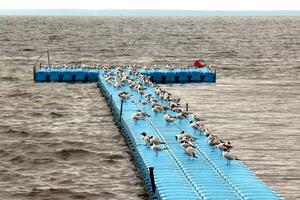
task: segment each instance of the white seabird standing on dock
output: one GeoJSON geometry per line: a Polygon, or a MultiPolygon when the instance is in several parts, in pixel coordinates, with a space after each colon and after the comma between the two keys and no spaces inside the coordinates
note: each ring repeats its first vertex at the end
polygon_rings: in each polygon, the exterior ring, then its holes
{"type": "Polygon", "coordinates": [[[222,154],[222,155],[227,161],[227,165],[230,165],[232,160],[239,160],[236,156],[232,155],[230,151],[228,149],[227,151],[223,151],[222,154]]]}
{"type": "Polygon", "coordinates": [[[189,157],[189,160],[191,156],[194,160],[194,158],[198,158],[195,153],[195,149],[194,148],[190,146],[191,147],[187,147],[186,150],[186,152],[189,157]]]}
{"type": "Polygon", "coordinates": [[[154,152],[155,150],[156,156],[158,156],[158,152],[162,151],[167,149],[168,148],[163,148],[159,146],[158,146],[153,143],[152,145],[151,143],[151,148],[154,152]]]}

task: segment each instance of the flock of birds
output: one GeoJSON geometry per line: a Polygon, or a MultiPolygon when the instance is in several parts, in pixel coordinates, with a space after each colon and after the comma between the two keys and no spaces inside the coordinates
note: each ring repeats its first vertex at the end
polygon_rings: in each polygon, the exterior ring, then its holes
{"type": "MultiPolygon", "coordinates": [[[[76,64],[78,65],[73,64],[55,65],[50,66],[46,66],[43,68],[56,69],[85,69],[89,70],[92,69],[101,70],[105,68],[106,69],[111,69],[118,68],[117,66],[111,65],[104,65],[98,64],[88,65],[81,63],[83,64],[76,64]]],[[[177,66],[171,65],[167,64],[169,65],[164,66],[164,69],[172,70],[177,69],[194,69],[194,66],[182,66],[184,65],[177,66]]],[[[147,66],[143,65],[145,66],[132,65],[131,67],[138,68],[140,68],[146,70],[160,69],[161,67],[162,66],[155,65],[147,66]]],[[[206,67],[211,69],[215,69],[213,65],[208,65],[206,67]]],[[[123,66],[119,68],[122,68],[129,67],[131,66],[123,66]]]]}
{"type": "MultiPolygon", "coordinates": [[[[133,66],[124,68],[125,67],[117,67],[113,70],[109,67],[103,67],[105,80],[108,84],[113,85],[116,89],[121,90],[124,86],[128,85],[130,89],[139,93],[140,95],[140,102],[142,106],[151,105],[152,111],[155,116],[159,113],[164,113],[164,119],[167,126],[176,121],[182,122],[182,120],[190,120],[189,123],[193,129],[194,133],[207,138],[207,144],[211,147],[211,151],[216,151],[217,148],[223,157],[227,160],[227,165],[229,165],[232,160],[237,160],[239,159],[230,152],[233,147],[230,141],[225,141],[223,140],[206,128],[201,119],[191,112],[185,111],[180,107],[180,98],[174,98],[171,93],[158,86],[154,85],[149,76],[144,75],[138,72],[137,67],[133,66]],[[154,87],[154,93],[147,93],[147,87],[154,87]]],[[[177,135],[176,133],[175,138],[183,149],[190,159],[198,158],[196,148],[197,150],[196,143],[197,138],[187,133],[182,129],[177,135]]],[[[167,148],[160,145],[167,143],[142,131],[141,136],[146,146],[151,148],[157,156],[160,151],[167,150],[167,148]]],[[[151,115],[144,110],[138,110],[132,114],[131,118],[137,123],[141,120],[145,120],[151,115]]],[[[117,95],[124,101],[128,100],[132,96],[131,92],[121,91],[117,95]]],[[[179,127],[175,124],[179,129],[179,127]]]]}

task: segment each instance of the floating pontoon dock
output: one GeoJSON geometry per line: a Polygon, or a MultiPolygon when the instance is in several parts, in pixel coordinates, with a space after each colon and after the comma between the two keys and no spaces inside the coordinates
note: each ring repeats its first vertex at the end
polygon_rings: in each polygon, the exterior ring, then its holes
{"type": "MultiPolygon", "coordinates": [[[[153,82],[158,83],[176,83],[199,82],[215,82],[216,76],[216,71],[210,68],[204,68],[198,69],[189,67],[191,68],[179,69],[168,70],[160,69],[141,69],[140,73],[150,76],[153,82]]],[[[86,68],[80,67],[76,68],[66,67],[54,67],[56,68],[48,67],[40,67],[35,73],[34,77],[35,81],[40,82],[95,82],[98,80],[99,72],[100,68],[86,68]]]]}
{"type": "MultiPolygon", "coordinates": [[[[122,133],[126,139],[139,170],[145,181],[147,188],[153,199],[158,199],[183,200],[187,199],[194,200],[232,200],[236,199],[249,200],[276,200],[282,198],[273,191],[256,176],[242,161],[236,160],[232,161],[231,165],[227,165],[225,159],[221,156],[219,151],[212,151],[205,136],[194,130],[189,123],[191,117],[185,120],[167,124],[164,120],[164,113],[153,113],[151,109],[151,104],[143,105],[141,101],[144,97],[135,90],[132,89],[126,84],[119,89],[110,84],[106,81],[104,76],[106,72],[99,67],[91,69],[85,68],[69,68],[61,67],[57,68],[44,67],[34,70],[34,80],[38,82],[54,81],[59,82],[95,82],[96,80],[102,94],[106,97],[108,103],[112,110],[115,120],[121,128],[122,133]],[[195,148],[198,159],[189,159],[184,150],[176,140],[174,136],[183,130],[198,138],[195,142],[195,148]],[[151,148],[147,147],[141,137],[141,132],[145,132],[165,142],[162,146],[167,149],[162,151],[157,156],[151,148]],[[132,114],[138,110],[142,110],[152,115],[142,120],[137,121],[132,120],[132,114]],[[125,91],[132,95],[126,100],[122,100],[119,96],[120,91],[125,91]]],[[[138,71],[151,77],[152,81],[162,83],[209,82],[215,82],[215,71],[209,68],[195,69],[177,69],[173,70],[163,69],[142,70],[138,71]]],[[[147,93],[156,98],[154,88],[148,85],[143,85],[146,89],[147,93]]],[[[125,67],[125,72],[135,80],[140,81],[138,76],[131,75],[125,67]]],[[[166,104],[165,100],[159,100],[159,103],[166,104]]],[[[174,114],[173,111],[168,111],[169,114],[174,114]]]]}

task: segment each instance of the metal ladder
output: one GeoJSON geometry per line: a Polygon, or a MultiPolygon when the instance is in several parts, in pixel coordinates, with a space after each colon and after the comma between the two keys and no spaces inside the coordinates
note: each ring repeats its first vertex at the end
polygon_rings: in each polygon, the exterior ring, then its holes
{"type": "MultiPolygon", "coordinates": [[[[50,60],[50,52],[47,48],[47,50],[43,50],[40,55],[37,59],[33,65],[33,72],[34,80],[36,80],[36,74],[37,64],[41,58],[46,52],[47,56],[48,62],[48,67],[52,66],[51,65],[50,60]]],[[[40,62],[39,69],[41,68],[41,64],[40,62]]]]}

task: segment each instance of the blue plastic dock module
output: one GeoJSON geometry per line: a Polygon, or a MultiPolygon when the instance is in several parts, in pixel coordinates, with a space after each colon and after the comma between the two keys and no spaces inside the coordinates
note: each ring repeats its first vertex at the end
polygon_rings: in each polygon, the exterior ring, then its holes
{"type": "MultiPolygon", "coordinates": [[[[139,100],[145,98],[133,90],[126,85],[119,90],[105,81],[102,72],[100,72],[98,83],[100,89],[107,98],[115,115],[116,119],[120,124],[140,170],[145,180],[148,190],[152,195],[153,199],[205,199],[209,200],[226,199],[243,199],[247,200],[268,199],[281,199],[278,195],[262,182],[240,161],[235,161],[230,165],[226,165],[226,160],[220,156],[220,151],[212,152],[210,147],[207,143],[206,138],[199,133],[195,133],[188,123],[191,119],[185,121],[172,123],[167,125],[163,118],[163,113],[154,114],[151,109],[151,105],[142,105],[139,100]],[[181,147],[179,143],[175,139],[175,135],[182,130],[184,130],[198,138],[195,143],[198,159],[190,160],[181,147]],[[139,134],[144,131],[166,142],[165,146],[167,149],[157,155],[148,147],[146,147],[139,134]],[[151,116],[136,123],[131,119],[131,114],[138,110],[143,110],[151,114],[151,116]],[[126,91],[132,95],[129,100],[124,101],[122,114],[120,117],[121,100],[118,94],[121,91],[126,91]],[[154,176],[156,187],[156,191],[152,192],[148,168],[154,166],[154,176]]],[[[153,88],[145,86],[147,93],[151,93],[154,98],[156,95],[153,88]]],[[[131,78],[139,79],[136,76],[131,78]]],[[[160,101],[163,105],[166,102],[160,101]]],[[[170,110],[169,114],[174,114],[170,110]]]]}
{"type": "Polygon", "coordinates": [[[63,67],[57,68],[43,67],[36,71],[35,76],[35,81],[38,82],[96,82],[98,78],[99,72],[100,69],[96,69],[78,68],[67,68],[63,67]]]}
{"type": "MultiPolygon", "coordinates": [[[[153,82],[158,83],[176,83],[199,82],[216,82],[216,71],[210,68],[202,68],[198,69],[194,68],[188,68],[186,69],[151,69],[147,70],[143,69],[139,69],[140,73],[150,76],[153,82]]],[[[49,67],[43,67],[37,70],[34,77],[36,82],[96,82],[98,77],[99,71],[102,69],[77,68],[57,67],[53,68],[49,67]]]]}
{"type": "Polygon", "coordinates": [[[151,77],[151,80],[156,83],[177,83],[198,82],[216,82],[216,70],[206,67],[202,67],[204,68],[197,68],[177,69],[140,69],[139,71],[140,73],[151,77]]]}
{"type": "MultiPolygon", "coordinates": [[[[151,195],[153,199],[180,200],[188,199],[195,200],[203,199],[204,200],[233,200],[237,199],[246,200],[276,200],[282,198],[260,180],[240,161],[234,160],[231,165],[227,165],[225,159],[221,157],[219,151],[212,151],[205,138],[201,132],[195,132],[189,124],[191,117],[181,121],[168,124],[163,120],[165,112],[156,114],[152,111],[151,104],[143,105],[139,100],[145,100],[145,97],[141,95],[134,89],[129,88],[126,84],[119,89],[105,80],[104,71],[100,69],[74,68],[49,68],[45,67],[38,70],[35,74],[35,81],[40,82],[56,81],[61,82],[72,82],[76,81],[85,82],[93,82],[96,78],[100,91],[103,93],[112,109],[115,121],[120,125],[122,133],[126,139],[137,166],[143,177],[148,191],[151,195]],[[198,157],[197,159],[189,159],[184,150],[174,136],[182,130],[198,138],[195,142],[195,151],[198,157]],[[166,148],[156,156],[156,154],[151,148],[147,147],[141,137],[141,132],[145,132],[165,142],[161,147],[166,148]],[[132,114],[139,110],[144,110],[152,116],[136,122],[132,120],[132,114]],[[118,95],[120,91],[126,91],[131,95],[129,100],[121,100],[118,95]],[[151,175],[150,169],[154,169],[154,176],[151,175]]],[[[216,75],[215,71],[208,68],[203,68],[199,69],[151,70],[140,70],[140,72],[151,77],[153,81],[160,83],[210,82],[215,82],[216,75]]],[[[152,95],[160,104],[165,105],[165,101],[160,99],[155,93],[154,88],[143,84],[146,89],[147,93],[152,95]]],[[[124,71],[133,80],[141,82],[141,78],[124,71]]],[[[120,79],[114,69],[111,69],[116,80],[120,79]]],[[[174,111],[167,111],[168,114],[174,115],[174,111]]]]}

